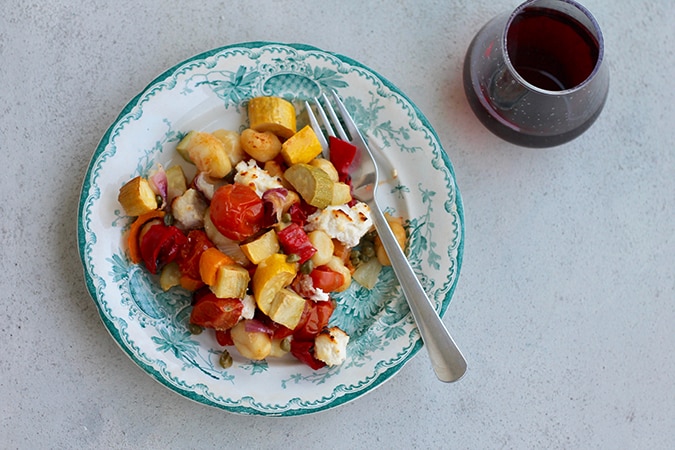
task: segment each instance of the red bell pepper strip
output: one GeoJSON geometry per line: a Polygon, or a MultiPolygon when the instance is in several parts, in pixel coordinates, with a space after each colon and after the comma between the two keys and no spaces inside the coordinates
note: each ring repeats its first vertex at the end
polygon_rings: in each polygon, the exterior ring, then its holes
{"type": "Polygon", "coordinates": [[[314,355],[314,341],[305,341],[293,339],[291,342],[291,354],[296,358],[313,369],[317,370],[327,365],[322,361],[318,360],[314,355]]]}
{"type": "Polygon", "coordinates": [[[330,159],[337,171],[341,182],[347,182],[349,179],[349,169],[356,155],[356,147],[350,143],[335,137],[329,136],[330,159]]]}
{"type": "Polygon", "coordinates": [[[296,254],[300,257],[299,262],[301,264],[307,261],[315,254],[317,250],[311,243],[307,235],[302,227],[296,223],[291,223],[290,225],[277,233],[280,244],[286,254],[296,254]]]}
{"type": "Polygon", "coordinates": [[[294,203],[289,207],[288,212],[290,216],[292,222],[297,224],[303,227],[307,219],[307,215],[299,203],[294,203]]]}
{"type": "Polygon", "coordinates": [[[155,275],[160,268],[176,259],[183,245],[187,244],[187,238],[179,229],[174,226],[167,226],[162,223],[158,223],[149,228],[142,238],[140,245],[140,251],[142,259],[148,270],[155,275]]]}

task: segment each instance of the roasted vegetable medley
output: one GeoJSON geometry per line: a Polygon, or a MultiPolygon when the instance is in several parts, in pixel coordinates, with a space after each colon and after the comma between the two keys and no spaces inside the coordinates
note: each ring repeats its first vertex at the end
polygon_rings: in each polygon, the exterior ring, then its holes
{"type": "MultiPolygon", "coordinates": [[[[346,290],[354,280],[367,288],[375,286],[381,267],[390,263],[373,229],[368,205],[352,198],[349,173],[356,151],[352,144],[330,137],[330,159],[321,158],[322,147],[311,126],[296,129],[296,109],[290,101],[276,97],[255,97],[248,101],[248,127],[241,132],[226,130],[188,131],[175,149],[184,160],[195,166],[195,175],[188,179],[182,166],[156,167],[150,174],[133,178],[121,187],[118,198],[127,215],[135,217],[126,235],[129,259],[157,276],[162,289],[182,288],[192,292],[192,309],[188,326],[194,334],[210,328],[221,346],[235,348],[243,357],[255,360],[291,354],[314,369],[340,364],[345,361],[349,335],[329,322],[336,305],[330,294],[346,290]]],[[[401,219],[387,218],[403,248],[406,236],[401,219]]],[[[220,361],[224,368],[232,364],[232,356],[224,349],[220,361]]]]}

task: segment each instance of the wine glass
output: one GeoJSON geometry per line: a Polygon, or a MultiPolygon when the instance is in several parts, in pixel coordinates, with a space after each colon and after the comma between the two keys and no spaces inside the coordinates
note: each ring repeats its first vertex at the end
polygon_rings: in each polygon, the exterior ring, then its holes
{"type": "Polygon", "coordinates": [[[464,62],[463,77],[465,93],[474,113],[491,132],[511,143],[529,147],[550,147],[565,143],[577,137],[589,128],[602,111],[609,89],[609,71],[604,59],[604,41],[598,23],[588,10],[574,0],[529,0],[517,7],[515,11],[497,16],[481,29],[470,44],[464,62]]]}

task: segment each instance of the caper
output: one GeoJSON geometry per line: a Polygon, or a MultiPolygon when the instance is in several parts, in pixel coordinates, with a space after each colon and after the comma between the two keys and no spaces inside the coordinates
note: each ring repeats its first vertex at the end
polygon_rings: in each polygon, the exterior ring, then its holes
{"type": "Polygon", "coordinates": [[[299,262],[300,261],[300,257],[299,255],[295,253],[290,253],[292,254],[288,254],[286,258],[286,262],[291,263],[299,262]]]}
{"type": "Polygon", "coordinates": [[[173,214],[167,213],[164,216],[164,224],[167,226],[172,226],[175,222],[173,214]]]}
{"type": "Polygon", "coordinates": [[[223,350],[220,356],[219,361],[220,366],[224,369],[227,369],[232,366],[233,362],[233,360],[231,356],[227,350],[223,350]]]}
{"type": "Polygon", "coordinates": [[[160,209],[163,205],[163,197],[160,195],[156,195],[156,201],[158,205],[158,206],[160,209]]]}
{"type": "Polygon", "coordinates": [[[350,253],[350,260],[353,266],[358,266],[358,265],[361,261],[361,252],[357,249],[353,249],[350,253]]]}
{"type": "Polygon", "coordinates": [[[374,255],[375,257],[375,250],[374,245],[371,241],[367,241],[363,243],[361,247],[361,251],[362,255],[365,260],[370,260],[374,255]]]}
{"type": "Polygon", "coordinates": [[[279,344],[280,349],[285,352],[289,352],[291,349],[291,336],[288,336],[281,340],[279,344]]]}
{"type": "Polygon", "coordinates": [[[198,335],[202,333],[203,332],[203,328],[201,326],[191,323],[188,324],[188,329],[190,333],[194,335],[198,335]]]}
{"type": "Polygon", "coordinates": [[[291,222],[292,218],[290,213],[286,212],[281,215],[281,220],[283,223],[287,223],[291,222]]]}
{"type": "Polygon", "coordinates": [[[307,261],[300,265],[300,272],[303,274],[307,275],[311,273],[314,268],[314,264],[311,260],[307,260],[307,261]]]}

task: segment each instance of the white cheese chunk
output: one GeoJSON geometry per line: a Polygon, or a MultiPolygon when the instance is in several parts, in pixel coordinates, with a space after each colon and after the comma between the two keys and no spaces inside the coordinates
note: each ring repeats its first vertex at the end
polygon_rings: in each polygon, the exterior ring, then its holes
{"type": "Polygon", "coordinates": [[[271,176],[268,172],[258,166],[254,160],[247,161],[242,161],[237,164],[235,168],[237,172],[234,178],[234,183],[245,185],[255,190],[257,194],[261,197],[264,192],[271,189],[279,188],[283,188],[280,178],[271,176]]]}
{"type": "Polygon", "coordinates": [[[242,298],[243,308],[241,314],[241,319],[253,319],[255,313],[256,307],[256,303],[254,297],[251,295],[245,295],[243,299],[242,298]]]}
{"type": "Polygon", "coordinates": [[[329,206],[323,210],[319,210],[308,217],[307,221],[306,230],[311,231],[318,229],[322,230],[328,234],[331,238],[337,239],[349,247],[353,247],[357,245],[362,237],[367,233],[372,226],[371,212],[369,206],[362,202],[358,202],[351,207],[347,205],[329,206]]]}
{"type": "Polygon", "coordinates": [[[345,361],[347,353],[347,345],[349,341],[349,336],[338,327],[332,327],[324,330],[315,338],[315,357],[330,366],[340,365],[345,361]]]}

